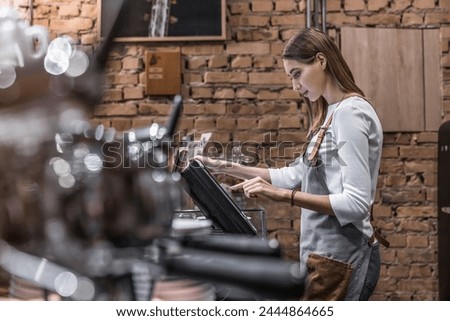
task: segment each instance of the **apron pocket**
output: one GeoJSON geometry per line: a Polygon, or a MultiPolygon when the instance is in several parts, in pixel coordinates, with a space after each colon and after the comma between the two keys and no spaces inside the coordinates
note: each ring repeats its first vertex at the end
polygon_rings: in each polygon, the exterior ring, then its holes
{"type": "Polygon", "coordinates": [[[352,266],[350,264],[313,253],[310,253],[306,264],[308,272],[308,281],[303,300],[319,300],[323,301],[342,300],[345,298],[353,270],[352,266]]]}

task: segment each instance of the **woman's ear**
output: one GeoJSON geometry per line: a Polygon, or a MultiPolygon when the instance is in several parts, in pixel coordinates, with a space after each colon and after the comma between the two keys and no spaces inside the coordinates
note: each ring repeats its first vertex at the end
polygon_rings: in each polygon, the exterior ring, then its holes
{"type": "Polygon", "coordinates": [[[319,62],[322,68],[322,70],[325,70],[327,62],[327,60],[325,56],[326,55],[322,55],[324,54],[320,52],[318,54],[317,52],[316,58],[318,62],[319,62]]]}

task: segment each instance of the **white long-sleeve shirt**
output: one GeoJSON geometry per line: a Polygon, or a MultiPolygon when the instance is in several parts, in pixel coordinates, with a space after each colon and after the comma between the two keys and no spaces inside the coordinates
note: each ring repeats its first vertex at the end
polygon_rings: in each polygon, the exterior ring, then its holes
{"type": "MultiPolygon", "coordinates": [[[[330,193],[329,197],[332,208],[341,226],[351,223],[362,232],[370,237],[373,231],[370,221],[370,211],[374,200],[381,157],[383,137],[382,126],[374,109],[367,101],[360,97],[354,96],[329,106],[325,122],[334,110],[332,122],[326,133],[319,151],[325,166],[325,180],[330,193]]],[[[274,186],[291,189],[301,185],[305,163],[298,161],[289,166],[277,169],[269,169],[271,181],[274,186]]],[[[314,136],[308,148],[311,148],[318,137],[314,136]]]]}

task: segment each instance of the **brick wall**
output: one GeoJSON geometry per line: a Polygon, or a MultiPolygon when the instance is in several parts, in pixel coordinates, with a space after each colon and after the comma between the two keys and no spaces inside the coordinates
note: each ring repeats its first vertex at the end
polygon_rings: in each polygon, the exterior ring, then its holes
{"type": "MultiPolygon", "coordinates": [[[[152,122],[164,123],[170,109],[170,97],[149,97],[144,94],[145,79],[144,52],[149,47],[180,46],[182,54],[182,92],[185,102],[185,111],[179,126],[180,133],[212,131],[214,140],[223,143],[233,140],[264,142],[258,151],[264,166],[281,166],[291,159],[304,141],[307,122],[305,107],[291,89],[289,81],[283,72],[280,56],[284,41],[295,31],[305,26],[305,0],[227,0],[227,41],[192,43],[117,43],[109,60],[103,104],[94,107],[93,120],[121,130],[142,126],[152,122]],[[277,142],[293,142],[280,146],[277,142]]],[[[382,276],[374,296],[374,300],[437,300],[438,283],[437,266],[437,132],[421,132],[417,133],[386,133],[377,197],[374,212],[377,223],[382,227],[392,244],[389,250],[382,249],[382,276]]],[[[439,27],[441,31],[443,113],[446,120],[450,118],[450,0],[327,0],[329,35],[337,37],[343,25],[380,27],[417,28],[439,27]]],[[[69,34],[87,51],[93,51],[97,44],[97,31],[96,0],[34,0],[33,23],[49,27],[53,35],[69,34]]],[[[268,212],[268,225],[270,236],[279,239],[287,258],[298,259],[299,210],[262,201],[268,212]]],[[[28,0],[10,0],[11,4],[28,15],[28,0]]]]}

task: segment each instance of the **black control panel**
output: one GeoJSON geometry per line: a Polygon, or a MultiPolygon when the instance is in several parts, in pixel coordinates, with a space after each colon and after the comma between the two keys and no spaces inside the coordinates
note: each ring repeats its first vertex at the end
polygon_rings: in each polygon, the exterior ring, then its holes
{"type": "Polygon", "coordinates": [[[447,121],[440,126],[438,138],[438,263],[439,285],[439,300],[450,300],[450,121],[447,121]]]}

